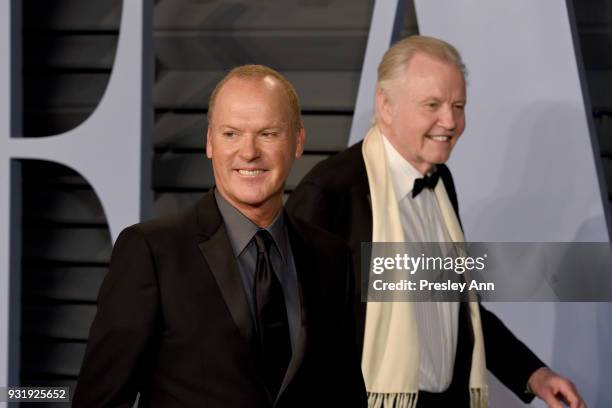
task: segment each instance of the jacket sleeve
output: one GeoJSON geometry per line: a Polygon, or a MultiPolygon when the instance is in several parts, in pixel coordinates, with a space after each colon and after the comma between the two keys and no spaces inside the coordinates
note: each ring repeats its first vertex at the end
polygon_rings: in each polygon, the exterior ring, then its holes
{"type": "Polygon", "coordinates": [[[130,227],[121,233],[114,247],[108,272],[101,287],[98,297],[98,309],[90,331],[86,352],[79,376],[73,402],[74,408],[85,407],[89,408],[104,407],[131,407],[143,385],[145,375],[149,370],[147,365],[153,360],[149,356],[158,311],[158,287],[152,253],[143,235],[134,227],[130,227]]]}
{"type": "Polygon", "coordinates": [[[480,305],[480,309],[485,347],[487,368],[507,387],[524,402],[528,403],[534,399],[534,395],[526,392],[527,382],[532,373],[545,365],[536,355],[507,328],[497,316],[480,305]]]}
{"type": "MultiPolygon", "coordinates": [[[[507,387],[524,402],[528,403],[534,399],[534,395],[526,392],[528,379],[534,371],[545,365],[534,353],[509,330],[497,316],[480,305],[480,309],[485,347],[487,368],[507,387]]],[[[441,165],[442,177],[450,199],[460,222],[458,202],[455,188],[451,173],[445,165],[441,165]]]]}

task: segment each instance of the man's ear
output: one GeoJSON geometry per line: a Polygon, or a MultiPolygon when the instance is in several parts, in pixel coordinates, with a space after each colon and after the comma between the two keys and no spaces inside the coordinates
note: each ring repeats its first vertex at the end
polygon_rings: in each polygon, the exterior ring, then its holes
{"type": "Polygon", "coordinates": [[[304,151],[305,139],[305,131],[304,127],[301,127],[298,131],[296,137],[296,141],[297,141],[296,145],[295,158],[297,159],[301,157],[304,151]]]}
{"type": "Polygon", "coordinates": [[[382,122],[386,124],[392,122],[392,113],[393,109],[392,102],[389,95],[386,91],[379,87],[376,90],[376,115],[382,122]]]}
{"type": "Polygon", "coordinates": [[[212,131],[210,127],[209,126],[207,130],[206,141],[206,154],[209,159],[212,159],[213,151],[212,143],[211,141],[212,135],[212,131]]]}

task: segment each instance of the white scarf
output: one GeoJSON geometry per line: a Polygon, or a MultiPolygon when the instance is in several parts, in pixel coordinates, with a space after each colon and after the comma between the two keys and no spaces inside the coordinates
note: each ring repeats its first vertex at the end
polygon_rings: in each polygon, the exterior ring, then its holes
{"type": "MultiPolygon", "coordinates": [[[[362,369],[368,394],[368,403],[370,408],[394,407],[403,408],[415,408],[417,403],[419,379],[419,341],[413,304],[409,302],[369,302],[367,306],[362,363],[362,369]]],[[[404,237],[398,204],[390,176],[382,136],[374,125],[364,139],[362,150],[367,172],[370,191],[373,217],[373,242],[404,242],[404,237]]],[[[478,302],[469,302],[470,317],[474,334],[474,342],[469,383],[471,408],[488,408],[488,389],[486,381],[486,369],[484,345],[478,302]]],[[[443,183],[439,181],[434,191],[446,227],[453,242],[464,242],[464,236],[456,214],[449,199],[443,183]]]]}

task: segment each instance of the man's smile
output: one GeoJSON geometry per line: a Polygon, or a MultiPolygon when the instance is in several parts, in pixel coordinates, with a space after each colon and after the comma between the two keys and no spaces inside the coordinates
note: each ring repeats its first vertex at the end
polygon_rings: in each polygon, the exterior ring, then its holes
{"type": "Polygon", "coordinates": [[[250,177],[254,177],[262,174],[268,170],[262,169],[237,169],[236,171],[242,176],[250,177]]]}
{"type": "Polygon", "coordinates": [[[433,140],[439,142],[448,142],[450,141],[452,137],[447,135],[427,135],[426,137],[431,140],[433,140]]]}

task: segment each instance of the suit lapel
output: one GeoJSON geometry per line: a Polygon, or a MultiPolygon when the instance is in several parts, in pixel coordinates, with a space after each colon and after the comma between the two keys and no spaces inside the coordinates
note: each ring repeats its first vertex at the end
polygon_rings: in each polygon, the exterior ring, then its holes
{"type": "Polygon", "coordinates": [[[291,382],[295,377],[303,361],[306,352],[308,336],[308,309],[309,301],[313,288],[309,284],[309,271],[313,270],[311,266],[313,254],[308,241],[304,238],[294,220],[285,212],[285,218],[290,240],[291,250],[293,255],[296,268],[298,284],[298,293],[300,304],[300,330],[292,357],[278,395],[277,401],[291,382]]]}
{"type": "Polygon", "coordinates": [[[198,204],[197,212],[200,232],[198,245],[209,266],[210,270],[218,285],[223,298],[236,325],[248,344],[250,344],[253,334],[253,325],[251,313],[229,239],[212,191],[203,197],[198,204]]]}
{"type": "MultiPolygon", "coordinates": [[[[198,245],[217,283],[234,322],[247,343],[251,346],[254,333],[254,328],[250,310],[228,236],[214,197],[211,191],[202,198],[197,206],[199,233],[199,241],[198,245]]],[[[307,349],[308,329],[308,307],[310,296],[315,295],[311,292],[316,289],[309,284],[309,271],[312,271],[312,249],[306,238],[302,234],[299,228],[290,216],[285,213],[286,222],[292,252],[296,268],[298,285],[298,292],[300,307],[300,329],[288,368],[277,398],[277,401],[294,378],[302,364],[307,349]]]]}

